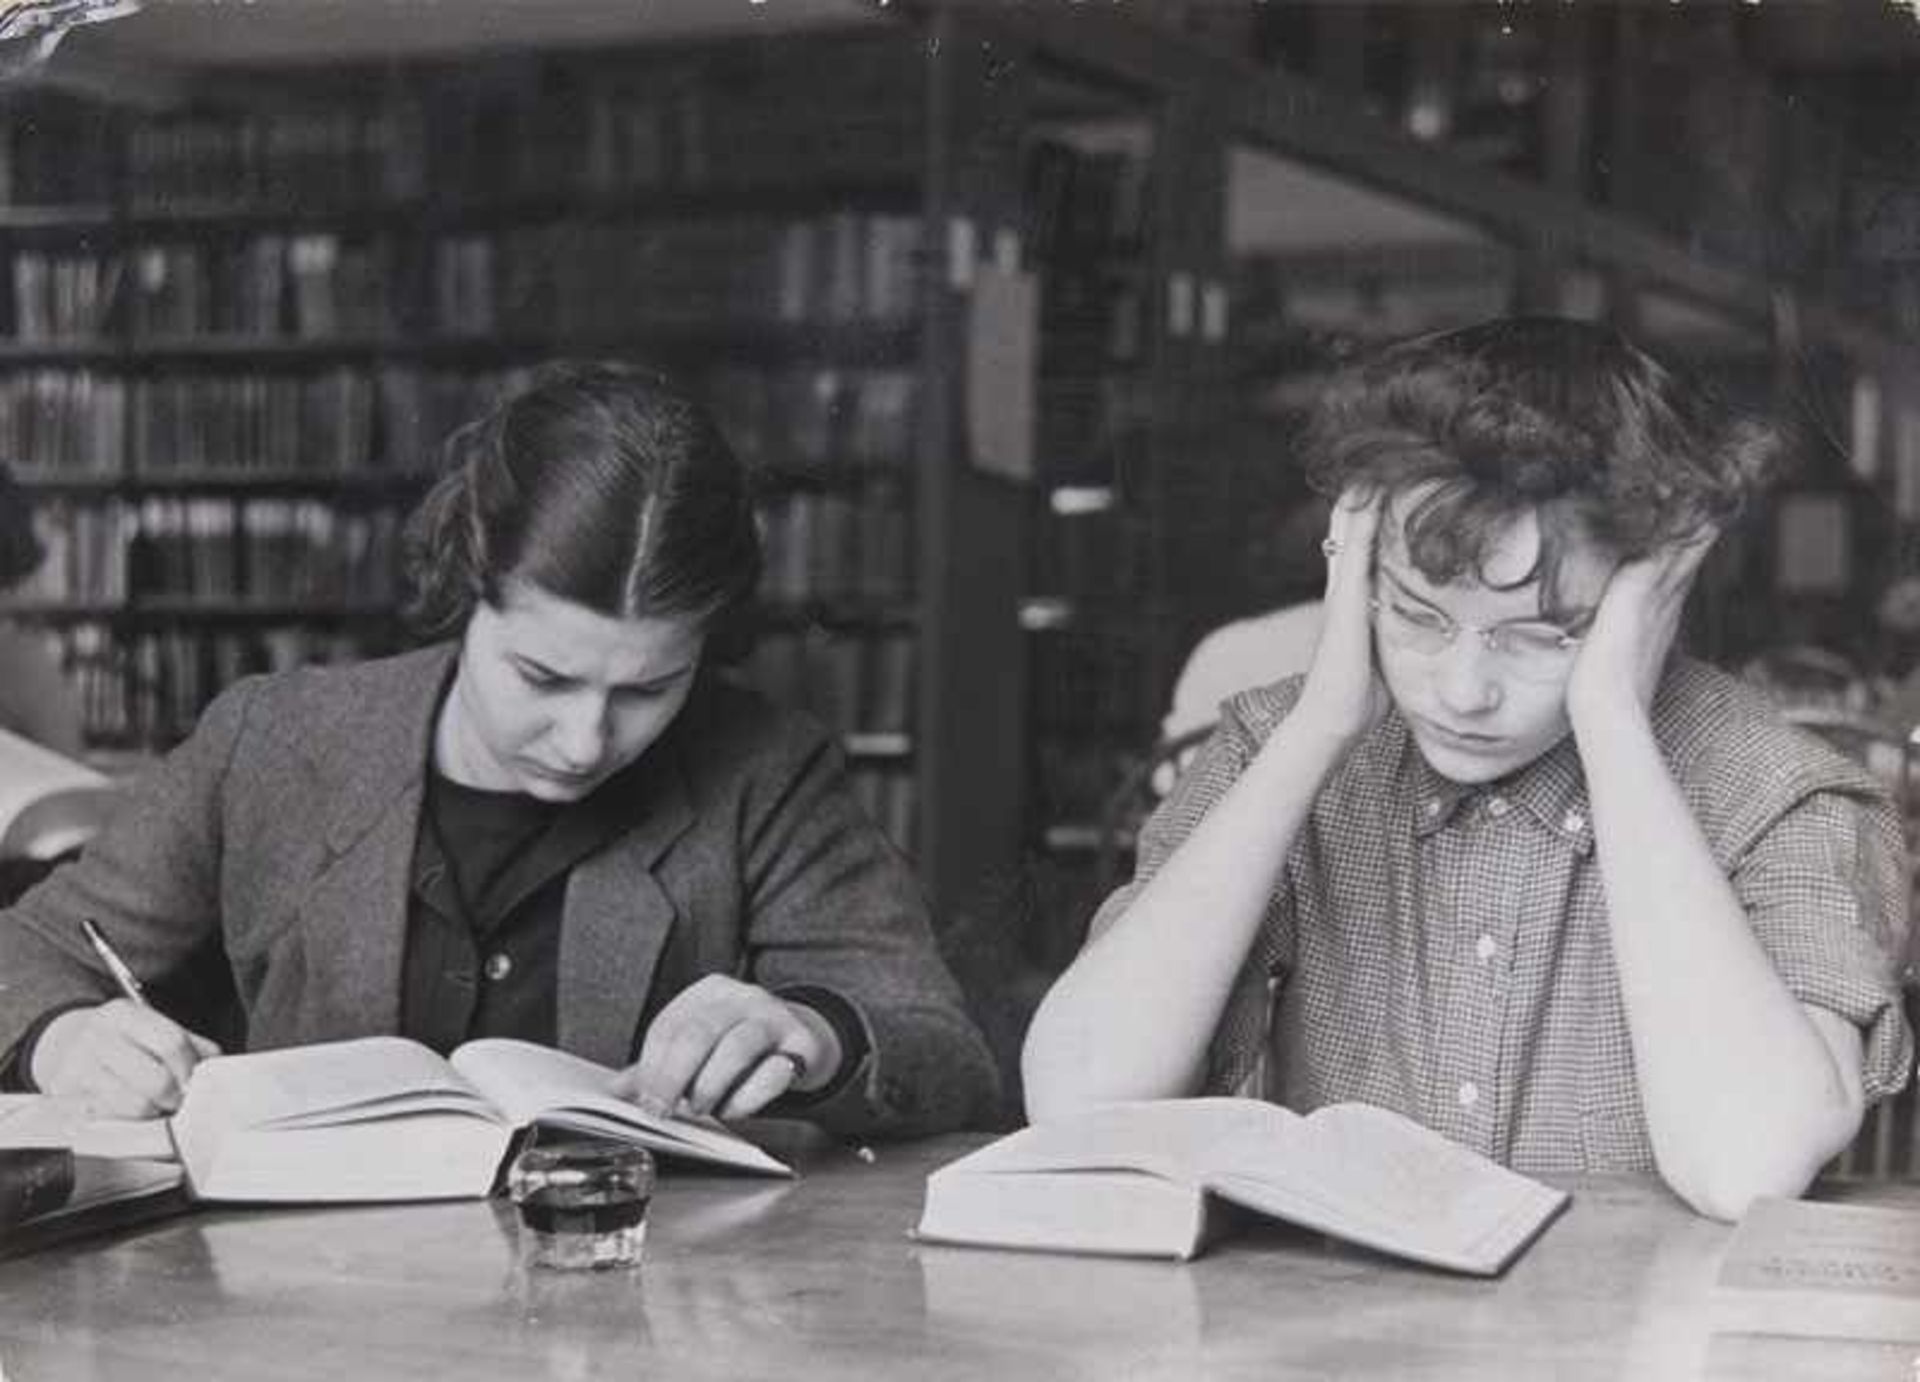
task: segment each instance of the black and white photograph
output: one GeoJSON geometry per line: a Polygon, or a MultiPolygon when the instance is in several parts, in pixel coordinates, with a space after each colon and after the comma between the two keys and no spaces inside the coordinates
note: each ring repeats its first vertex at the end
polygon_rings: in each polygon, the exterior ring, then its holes
{"type": "Polygon", "coordinates": [[[1920,936],[1920,0],[0,0],[0,1382],[678,1380],[1920,1382],[1920,936]]]}

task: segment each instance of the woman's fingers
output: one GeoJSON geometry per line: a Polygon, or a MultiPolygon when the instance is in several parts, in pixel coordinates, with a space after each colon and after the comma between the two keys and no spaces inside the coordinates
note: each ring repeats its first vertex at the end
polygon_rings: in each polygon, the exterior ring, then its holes
{"type": "Polygon", "coordinates": [[[1356,599],[1362,604],[1370,593],[1372,569],[1381,508],[1381,495],[1377,492],[1367,493],[1351,488],[1342,494],[1331,510],[1328,533],[1321,547],[1328,563],[1327,596],[1330,606],[1356,599]]]}
{"type": "Polygon", "coordinates": [[[152,1009],[121,999],[62,1015],[42,1033],[33,1056],[35,1081],[48,1093],[82,1099],[100,1116],[141,1118],[170,1113],[179,1106],[192,1071],[202,1057],[219,1049],[152,1009]]]}
{"type": "Polygon", "coordinates": [[[783,1049],[774,1049],[763,1055],[718,1111],[720,1118],[729,1119],[749,1117],[795,1086],[799,1078],[800,1069],[783,1049]]]}
{"type": "Polygon", "coordinates": [[[714,1113],[750,1077],[756,1073],[756,1068],[778,1045],[778,1034],[757,1018],[749,1018],[733,1025],[716,1042],[692,1083],[688,1098],[695,1112],[714,1113]]]}
{"type": "Polygon", "coordinates": [[[758,986],[715,974],[697,982],[665,1005],[647,1032],[637,1063],[617,1077],[613,1091],[663,1115],[684,1102],[696,1114],[760,1106],[798,1080],[798,1066],[785,1059],[771,1062],[783,1070],[770,1072],[764,1068],[772,1054],[785,1049],[814,1068],[834,1057],[787,1003],[758,986]]]}

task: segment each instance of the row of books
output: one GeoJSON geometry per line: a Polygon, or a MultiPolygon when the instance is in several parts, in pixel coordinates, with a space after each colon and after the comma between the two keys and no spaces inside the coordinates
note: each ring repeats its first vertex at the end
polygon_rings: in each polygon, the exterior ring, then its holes
{"type": "Polygon", "coordinates": [[[141,245],[125,252],[55,253],[25,248],[13,254],[10,273],[12,338],[26,345],[89,341],[127,334],[133,339],[227,336],[312,339],[390,334],[395,328],[393,247],[387,241],[351,242],[329,232],[290,236],[267,234],[249,240],[141,245]]]}
{"type": "MultiPolygon", "coordinates": [[[[353,241],[328,232],[293,235],[263,235],[250,240],[141,246],[130,253],[133,275],[127,296],[128,327],[134,339],[219,334],[320,339],[342,336],[376,337],[392,332],[397,324],[395,246],[387,240],[353,241]]],[[[20,277],[21,255],[16,258],[16,285],[20,277]]]]}
{"type": "Polygon", "coordinates": [[[324,233],[260,235],[249,239],[140,245],[123,252],[15,251],[10,274],[12,337],[27,345],[96,340],[127,334],[132,340],[235,336],[280,339],[385,338],[405,328],[460,336],[496,330],[620,332],[651,324],[772,319],[790,323],[902,322],[916,309],[919,218],[848,213],[790,221],[744,216],[634,225],[602,221],[560,221],[494,232],[439,237],[430,246],[430,287],[419,301],[397,242],[324,233]]]}
{"type": "Polygon", "coordinates": [[[10,603],[124,603],[133,592],[143,597],[376,605],[396,599],[400,516],[394,509],[348,510],[314,500],[153,497],[136,503],[116,499],[91,503],[53,501],[37,506],[33,524],[47,555],[38,570],[10,594],[10,603]]]}
{"type": "Polygon", "coordinates": [[[386,650],[361,630],[324,630],[299,624],[239,630],[173,629],[127,634],[103,623],[84,622],[46,631],[82,707],[83,723],[90,743],[117,748],[164,749],[186,736],[211,698],[241,676],[256,672],[284,670],[307,663],[347,660],[386,650]]]}
{"type": "Polygon", "coordinates": [[[804,709],[829,725],[849,734],[905,734],[912,724],[914,684],[914,640],[908,636],[835,633],[816,629],[798,633],[766,633],[759,638],[739,669],[744,678],[776,702],[804,709]]]}
{"type": "Polygon", "coordinates": [[[773,496],[763,509],[764,571],[760,590],[766,598],[780,600],[899,597],[912,589],[909,546],[910,513],[890,491],[869,487],[856,493],[793,491],[773,496]]]}
{"type": "Polygon", "coordinates": [[[452,334],[561,331],[616,333],[662,324],[776,320],[788,323],[897,323],[909,319],[917,307],[920,220],[915,216],[844,213],[782,221],[746,216],[706,218],[671,224],[626,225],[602,221],[569,221],[438,239],[433,248],[430,328],[452,334]]]}
{"type": "MultiPolygon", "coordinates": [[[[216,470],[246,473],[416,473],[433,470],[442,439],[526,376],[524,370],[450,371],[390,366],[367,370],[340,367],[311,373],[240,375],[194,373],[123,376],[94,369],[39,369],[0,374],[0,446],[20,472],[55,477],[137,475],[216,470]]],[[[828,471],[838,464],[903,466],[911,451],[917,379],[906,370],[798,366],[722,369],[696,381],[738,455],[828,471]]]]}
{"type": "Polygon", "coordinates": [[[278,80],[287,98],[273,110],[192,109],[125,117],[110,106],[54,93],[19,103],[0,146],[0,194],[14,204],[112,203],[123,186],[135,211],[165,210],[185,205],[350,205],[420,197],[428,188],[458,186],[475,195],[504,196],[645,189],[911,169],[923,154],[917,71],[899,37],[882,35],[877,42],[852,36],[835,44],[832,86],[821,86],[817,60],[798,44],[744,70],[703,70],[698,62],[638,62],[630,55],[590,54],[570,63],[550,60],[536,82],[523,70],[502,81],[427,74],[405,86],[383,78],[378,90],[346,88],[291,72],[278,80]]]}
{"type": "MultiPolygon", "coordinates": [[[[332,108],[280,109],[269,112],[190,112],[152,116],[128,123],[124,139],[124,183],[135,211],[164,210],[186,205],[295,204],[338,205],[417,195],[427,185],[422,134],[414,110],[402,104],[339,103],[332,108]]],[[[30,124],[15,124],[13,201],[34,202],[38,148],[23,159],[20,146],[33,140],[30,124]]],[[[93,197],[106,201],[113,189],[102,186],[93,197]]]]}
{"type": "MultiPolygon", "coordinates": [[[[383,601],[394,597],[399,531],[405,515],[396,504],[344,505],[324,500],[255,496],[51,498],[36,507],[35,527],[48,557],[16,594],[29,601],[121,601],[132,591],[148,595],[280,600],[383,601]]],[[[766,566],[760,593],[773,601],[899,597],[911,590],[905,511],[884,491],[795,492],[775,496],[765,510],[766,566]]]]}
{"type": "Polygon", "coordinates": [[[238,480],[250,473],[417,474],[434,468],[441,441],[524,375],[522,370],[462,372],[397,367],[366,370],[341,367],[311,373],[242,375],[186,373],[123,377],[107,371],[41,369],[0,375],[0,446],[22,474],[67,477],[232,472],[238,480]]]}
{"type": "Polygon", "coordinates": [[[912,451],[918,385],[916,376],[906,369],[857,369],[830,367],[758,368],[726,367],[707,374],[702,389],[720,427],[738,454],[744,457],[774,459],[792,465],[824,467],[843,462],[870,465],[904,466],[912,451]]]}
{"type": "Polygon", "coordinates": [[[308,375],[182,376],[124,379],[92,371],[34,371],[0,378],[0,442],[22,473],[64,476],[103,476],[200,470],[347,473],[378,466],[387,452],[408,450],[376,430],[380,417],[404,420],[422,415],[416,376],[390,370],[375,378],[362,371],[334,369],[308,375]]]}

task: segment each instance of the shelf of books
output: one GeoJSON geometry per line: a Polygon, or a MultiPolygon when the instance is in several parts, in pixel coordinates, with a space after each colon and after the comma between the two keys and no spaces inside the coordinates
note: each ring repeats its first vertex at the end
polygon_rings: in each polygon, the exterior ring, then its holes
{"type": "Polygon", "coordinates": [[[0,448],[32,497],[48,560],[5,600],[5,616],[46,630],[77,683],[93,741],[103,749],[162,749],[185,733],[212,694],[243,673],[400,647],[397,560],[403,516],[428,484],[442,439],[539,360],[565,354],[647,359],[694,381],[763,483],[768,556],[760,635],[741,672],[841,729],[861,792],[898,841],[914,838],[916,607],[912,551],[914,420],[920,386],[921,100],[909,36],[886,29],[793,39],[296,73],[218,84],[188,109],[138,112],[47,90],[15,93],[0,113],[0,448]]]}
{"type": "MultiPolygon", "coordinates": [[[[1030,718],[1034,747],[1029,776],[1031,846],[1062,880],[1077,880],[1100,847],[1103,809],[1132,755],[1151,747],[1156,721],[1148,644],[1156,617],[1146,501],[1159,293],[1150,184],[1155,156],[1152,112],[1108,90],[1041,74],[1033,123],[1023,154],[1023,184],[1030,243],[1041,281],[1038,449],[1042,462],[1030,573],[1032,594],[1019,611],[1032,651],[1030,718]]],[[[1095,899],[1081,896],[1059,908],[1063,926],[1084,920],[1095,899]]],[[[1064,936],[1050,943],[1056,964],[1072,951],[1064,936]]],[[[1061,882],[1070,897],[1078,883],[1061,882]]]]}

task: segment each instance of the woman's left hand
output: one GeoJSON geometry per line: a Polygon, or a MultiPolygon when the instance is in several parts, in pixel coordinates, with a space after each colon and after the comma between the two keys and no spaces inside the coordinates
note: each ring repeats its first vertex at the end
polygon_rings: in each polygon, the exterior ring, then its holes
{"type": "Polygon", "coordinates": [[[1610,577],[1593,620],[1582,640],[1567,687],[1568,710],[1577,721],[1582,711],[1630,696],[1643,710],[1649,707],[1678,631],[1685,602],[1696,575],[1719,531],[1710,528],[1695,536],[1673,543],[1643,558],[1623,563],[1610,577]]]}
{"type": "Polygon", "coordinates": [[[748,1117],[788,1090],[818,1088],[832,1078],[840,1061],[839,1043],[829,1022],[808,1006],[786,1002],[764,989],[724,975],[708,975],[690,986],[665,1005],[647,1031],[637,1063],[620,1073],[613,1091],[660,1115],[685,1107],[693,1113],[733,1118],[748,1117]]]}

